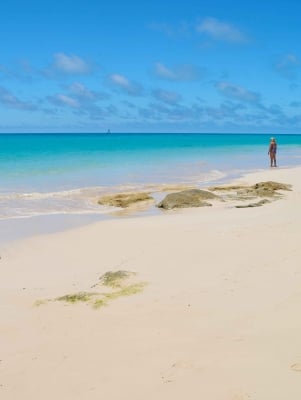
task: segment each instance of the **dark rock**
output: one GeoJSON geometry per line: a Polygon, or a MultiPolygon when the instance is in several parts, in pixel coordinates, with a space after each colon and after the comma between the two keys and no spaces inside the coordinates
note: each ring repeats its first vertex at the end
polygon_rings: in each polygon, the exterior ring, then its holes
{"type": "Polygon", "coordinates": [[[209,187],[209,190],[214,191],[235,191],[243,189],[247,188],[245,187],[247,186],[239,185],[224,186],[220,185],[222,186],[217,186],[209,187]]]}
{"type": "Polygon", "coordinates": [[[238,208],[245,208],[258,207],[270,202],[270,201],[266,199],[263,199],[255,203],[252,203],[244,205],[238,205],[234,207],[238,208]]]}
{"type": "Polygon", "coordinates": [[[168,194],[157,206],[159,208],[169,209],[178,208],[201,207],[204,206],[212,206],[204,200],[215,199],[219,199],[219,197],[214,194],[207,191],[196,189],[190,189],[192,190],[187,190],[179,192],[173,193],[168,194]]]}

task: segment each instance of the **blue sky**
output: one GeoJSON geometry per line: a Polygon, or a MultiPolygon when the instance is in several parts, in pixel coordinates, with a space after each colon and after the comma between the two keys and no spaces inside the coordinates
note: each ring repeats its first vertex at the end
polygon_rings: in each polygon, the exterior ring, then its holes
{"type": "Polygon", "coordinates": [[[145,3],[141,1],[51,0],[38,1],[2,0],[0,7],[0,132],[105,132],[109,129],[114,132],[212,132],[301,133],[301,65],[300,20],[301,4],[297,1],[214,1],[188,0],[181,2],[166,0],[155,0],[145,3]]]}

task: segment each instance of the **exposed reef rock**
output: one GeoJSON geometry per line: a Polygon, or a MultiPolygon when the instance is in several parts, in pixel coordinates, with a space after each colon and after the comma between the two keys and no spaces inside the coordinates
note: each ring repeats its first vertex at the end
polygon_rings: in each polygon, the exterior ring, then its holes
{"type": "Polygon", "coordinates": [[[231,199],[246,200],[258,197],[266,197],[270,198],[272,197],[276,198],[282,196],[278,191],[281,190],[291,191],[291,185],[270,181],[265,182],[260,182],[250,186],[239,185],[225,186],[218,186],[209,188],[212,191],[217,191],[222,192],[227,199],[231,199]]]}
{"type": "MultiPolygon", "coordinates": [[[[292,185],[271,181],[264,181],[249,186],[243,185],[216,186],[208,188],[208,190],[202,190],[195,188],[191,188],[167,194],[163,200],[159,202],[156,206],[167,210],[178,208],[187,208],[213,206],[208,200],[217,200],[229,202],[238,201],[244,202],[254,200],[254,202],[244,205],[232,206],[239,208],[257,207],[283,197],[282,191],[288,191],[292,190],[292,185]],[[217,191],[219,195],[213,193],[217,191]]],[[[103,196],[98,200],[98,204],[116,207],[123,210],[117,211],[121,213],[140,210],[148,208],[151,204],[155,204],[155,200],[151,195],[151,191],[137,192],[119,193],[103,196]]],[[[175,189],[175,186],[168,185],[163,191],[175,189]]]]}
{"type": "Polygon", "coordinates": [[[268,192],[274,193],[275,191],[282,190],[290,191],[292,187],[291,185],[287,184],[270,181],[265,181],[267,182],[260,182],[250,186],[241,185],[221,186],[210,187],[209,190],[214,191],[245,191],[250,192],[254,191],[255,193],[268,192]]]}
{"type": "Polygon", "coordinates": [[[292,189],[292,185],[288,184],[280,183],[272,181],[268,181],[264,182],[260,182],[253,185],[254,189],[265,188],[276,191],[277,190],[282,190],[291,191],[292,189]]]}
{"type": "Polygon", "coordinates": [[[121,193],[109,195],[101,197],[98,201],[98,204],[124,208],[126,208],[134,204],[145,201],[152,201],[154,200],[152,196],[151,197],[149,193],[143,192],[139,192],[135,193],[121,193]]]}
{"type": "Polygon", "coordinates": [[[278,193],[278,190],[287,190],[285,191],[291,190],[291,186],[286,184],[279,183],[271,181],[266,181],[268,182],[261,182],[257,183],[254,185],[245,188],[246,194],[247,194],[260,197],[268,197],[279,196],[282,195],[278,193]]]}
{"type": "Polygon", "coordinates": [[[204,200],[216,199],[220,198],[211,192],[197,189],[190,189],[192,190],[187,190],[179,192],[173,193],[168,194],[161,202],[157,204],[157,208],[170,209],[178,208],[201,207],[206,206],[210,206],[212,205],[204,200]]]}

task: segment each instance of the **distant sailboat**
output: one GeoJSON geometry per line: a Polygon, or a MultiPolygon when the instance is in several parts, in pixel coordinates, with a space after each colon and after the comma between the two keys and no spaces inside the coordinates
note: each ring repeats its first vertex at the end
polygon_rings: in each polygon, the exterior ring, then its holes
{"type": "Polygon", "coordinates": [[[112,132],[111,131],[109,128],[107,131],[108,134],[112,132]]]}

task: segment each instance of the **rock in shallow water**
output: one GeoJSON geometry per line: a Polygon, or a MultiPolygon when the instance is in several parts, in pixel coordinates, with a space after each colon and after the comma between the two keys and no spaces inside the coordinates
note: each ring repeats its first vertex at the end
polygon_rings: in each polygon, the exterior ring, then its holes
{"type": "Polygon", "coordinates": [[[131,205],[144,201],[148,201],[153,200],[153,197],[148,193],[142,192],[138,192],[136,193],[121,193],[110,195],[104,196],[98,200],[98,204],[102,205],[106,205],[124,208],[128,207],[131,205]]]}
{"type": "Polygon", "coordinates": [[[157,205],[158,208],[168,209],[179,208],[199,207],[208,206],[212,205],[204,200],[214,199],[218,199],[220,198],[211,192],[197,189],[190,189],[192,190],[187,190],[179,192],[169,194],[159,203],[157,205]]]}

